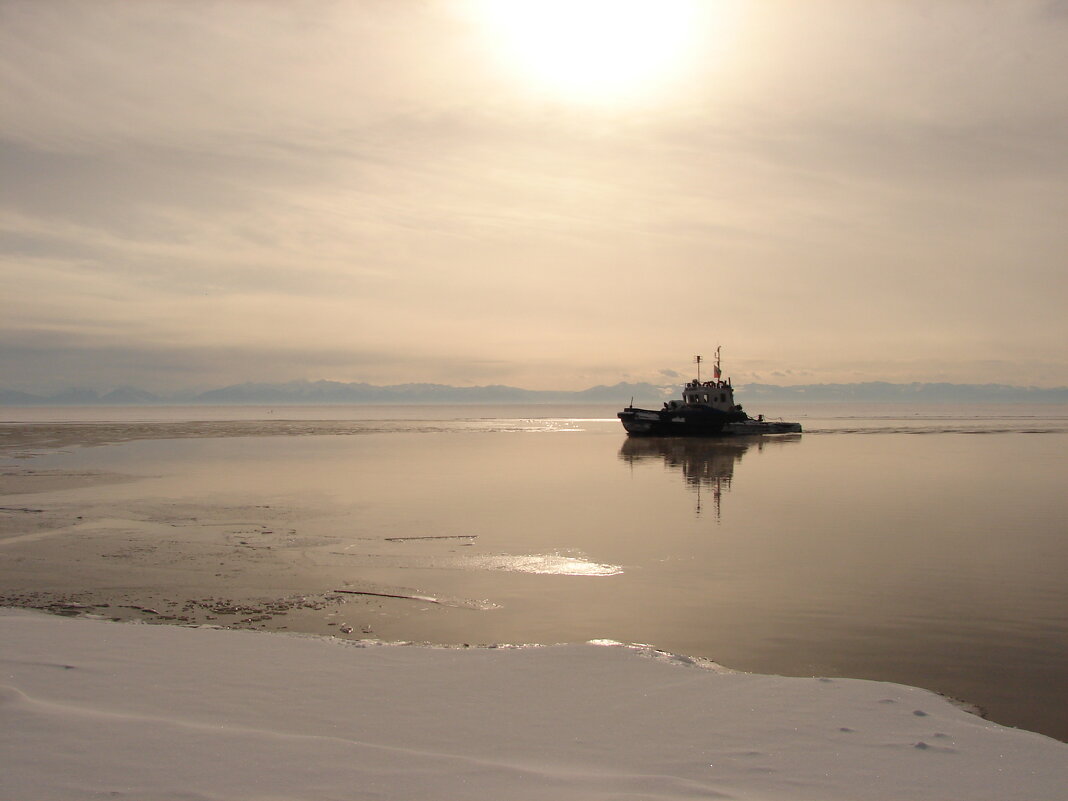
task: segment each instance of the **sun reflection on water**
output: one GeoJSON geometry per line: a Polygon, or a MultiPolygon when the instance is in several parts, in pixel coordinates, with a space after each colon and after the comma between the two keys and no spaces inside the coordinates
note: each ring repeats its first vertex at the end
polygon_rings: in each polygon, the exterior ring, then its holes
{"type": "Polygon", "coordinates": [[[468,557],[463,560],[467,568],[475,569],[496,570],[537,574],[576,576],[610,576],[619,575],[624,572],[622,566],[596,563],[584,559],[556,554],[535,554],[513,555],[502,554],[498,555],[483,555],[468,557]]]}

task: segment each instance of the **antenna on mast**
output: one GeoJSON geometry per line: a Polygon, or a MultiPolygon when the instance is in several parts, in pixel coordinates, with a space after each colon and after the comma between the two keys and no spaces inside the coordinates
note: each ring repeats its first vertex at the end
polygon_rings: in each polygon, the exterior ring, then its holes
{"type": "Polygon", "coordinates": [[[694,360],[697,366],[697,380],[700,384],[700,366],[703,360],[701,355],[695,355],[694,360]]]}

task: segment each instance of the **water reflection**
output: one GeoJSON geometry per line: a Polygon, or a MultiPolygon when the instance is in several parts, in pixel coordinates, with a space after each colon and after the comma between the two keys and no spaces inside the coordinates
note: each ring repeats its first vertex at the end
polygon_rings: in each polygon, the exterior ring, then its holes
{"type": "Polygon", "coordinates": [[[500,570],[536,574],[578,576],[613,576],[621,574],[623,570],[620,565],[600,564],[580,558],[558,554],[537,554],[507,555],[499,554],[475,556],[464,559],[459,564],[463,568],[473,569],[500,570]]]}
{"type": "MultiPolygon", "coordinates": [[[[53,428],[66,452],[1,464],[0,535],[29,537],[0,547],[0,602],[133,619],[276,629],[317,634],[443,643],[581,642],[597,638],[649,643],[671,652],[708,657],[740,670],[795,675],[850,676],[918,685],[979,704],[996,720],[1068,739],[1068,600],[1064,434],[1020,434],[1032,424],[1022,419],[1014,433],[962,434],[951,423],[923,424],[925,436],[885,431],[867,436],[806,434],[805,448],[785,446],[795,439],[625,439],[616,421],[585,421],[569,436],[520,432],[527,421],[445,422],[434,432],[425,420],[372,423],[382,429],[314,428],[299,436],[261,435],[263,426],[237,427],[229,436],[183,437],[177,426],[109,447],[72,447],[61,427],[53,428]],[[712,522],[717,487],[725,504],[722,523],[712,522]]],[[[841,415],[817,427],[825,431],[884,424],[841,415]]],[[[125,432],[107,427],[107,435],[84,443],[118,440],[125,432]]]]}
{"type": "Polygon", "coordinates": [[[711,490],[715,519],[720,521],[722,494],[730,488],[734,475],[735,466],[750,449],[758,451],[801,441],[800,433],[770,437],[692,438],[676,437],[630,437],[625,440],[619,454],[620,458],[631,464],[662,460],[666,468],[681,470],[687,484],[697,495],[695,514],[700,517],[703,510],[702,490],[711,490]]]}

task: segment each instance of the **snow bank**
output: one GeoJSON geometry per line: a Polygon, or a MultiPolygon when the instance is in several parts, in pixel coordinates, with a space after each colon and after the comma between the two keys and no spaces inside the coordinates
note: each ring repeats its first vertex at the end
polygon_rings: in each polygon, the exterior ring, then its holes
{"type": "Polygon", "coordinates": [[[734,673],[641,649],[592,645],[462,650],[396,646],[359,646],[337,640],[248,632],[125,624],[53,617],[20,610],[0,610],[0,798],[9,801],[64,799],[447,799],[880,799],[1064,799],[1068,785],[1068,746],[1040,735],[1003,727],[968,714],[930,692],[898,685],[856,680],[801,679],[734,673]]]}

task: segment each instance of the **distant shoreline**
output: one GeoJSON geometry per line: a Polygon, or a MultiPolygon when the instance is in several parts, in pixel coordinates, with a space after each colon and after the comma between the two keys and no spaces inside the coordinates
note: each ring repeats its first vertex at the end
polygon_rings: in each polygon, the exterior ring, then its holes
{"type": "MultiPolygon", "coordinates": [[[[388,405],[542,405],[557,404],[596,405],[624,403],[657,404],[678,394],[678,386],[623,382],[610,386],[601,385],[578,391],[530,390],[500,385],[465,387],[435,384],[411,384],[387,386],[326,381],[298,381],[285,383],[245,383],[202,392],[159,395],[132,387],[121,387],[102,393],[96,390],[74,388],[51,394],[36,394],[0,388],[0,406],[230,406],[253,405],[297,406],[388,405]]],[[[816,384],[785,386],[755,383],[737,385],[739,401],[746,405],[758,402],[826,403],[950,403],[1017,404],[1068,403],[1068,387],[1049,388],[995,384],[980,384],[863,382],[847,384],[816,384]]]]}

